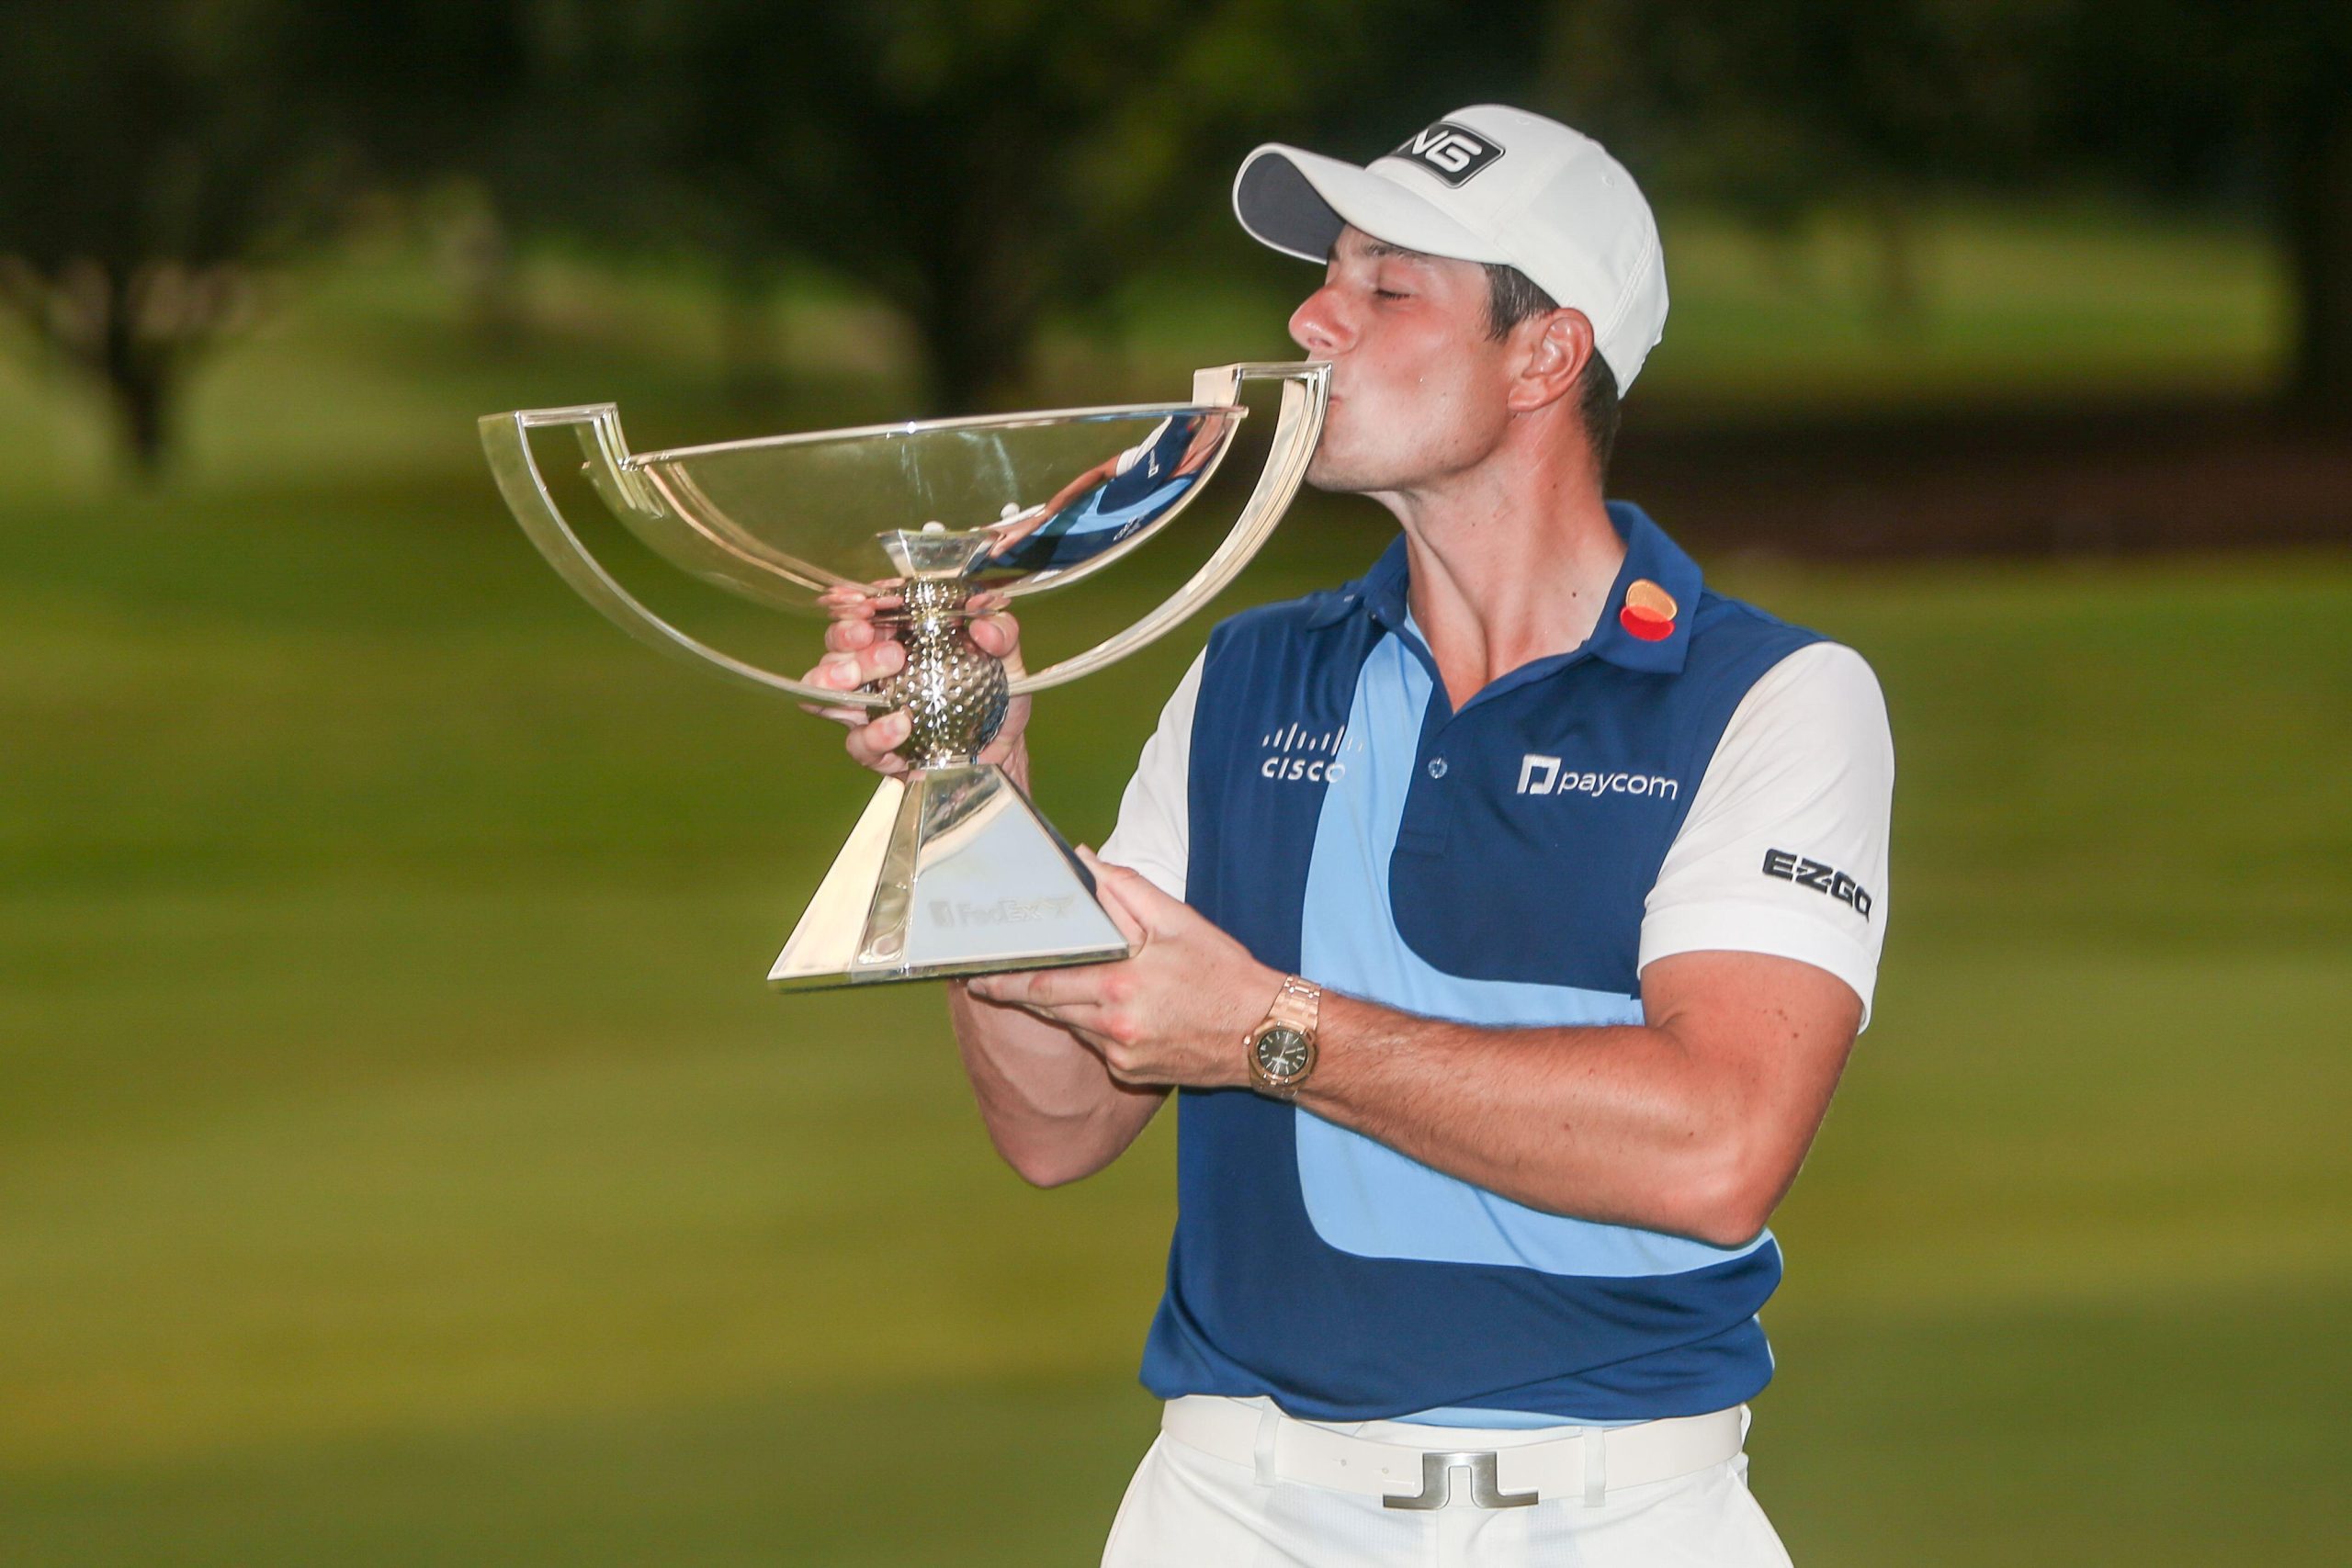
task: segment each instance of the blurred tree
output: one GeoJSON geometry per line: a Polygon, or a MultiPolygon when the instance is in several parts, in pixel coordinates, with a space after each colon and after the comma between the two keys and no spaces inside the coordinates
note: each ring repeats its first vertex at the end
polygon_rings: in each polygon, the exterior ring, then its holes
{"type": "Polygon", "coordinates": [[[2024,175],[2048,35],[2048,6],[2030,0],[1686,0],[1668,7],[1625,0],[1567,0],[1555,8],[1541,89],[1572,118],[1635,157],[1661,186],[1695,195],[1770,231],[1786,231],[1815,209],[1834,202],[1860,208],[1879,236],[1881,319],[1899,330],[1914,326],[1924,301],[1915,217],[1923,200],[1956,186],[2008,184],[2024,175]]]}
{"type": "Polygon", "coordinates": [[[510,241],[515,206],[537,187],[517,172],[536,141],[540,32],[563,28],[561,10],[539,4],[499,4],[487,0],[378,0],[365,6],[277,0],[273,61],[281,96],[315,134],[333,138],[355,174],[377,187],[432,195],[447,228],[448,254],[474,326],[495,337],[515,330],[522,315],[510,241]]]}
{"type": "Polygon", "coordinates": [[[2074,0],[2064,52],[2053,62],[2052,119],[2064,143],[2167,195],[2255,195],[2267,208],[2291,279],[2295,311],[2289,390],[2293,405],[2305,413],[2335,420],[2352,419],[2352,6],[2342,0],[2245,0],[2225,6],[2192,0],[2074,0]]]}
{"type": "Polygon", "coordinates": [[[855,7],[811,7],[778,0],[379,0],[365,9],[286,3],[285,76],[311,125],[334,130],[376,179],[420,189],[468,175],[481,195],[473,250],[494,259],[508,231],[557,231],[594,243],[684,254],[707,266],[719,289],[728,369],[743,391],[775,377],[768,308],[786,266],[814,265],[897,306],[913,326],[936,404],[963,410],[1006,398],[1022,383],[1043,314],[1081,310],[1175,249],[1189,250],[1241,150],[1268,135],[1369,127],[1375,137],[1522,73],[1544,6],[1506,0],[1467,14],[1439,0],[887,0],[855,7]]]}
{"type": "Polygon", "coordinates": [[[892,0],[855,6],[808,7],[776,0],[579,8],[548,78],[570,168],[536,171],[604,232],[694,247],[710,258],[739,301],[766,299],[780,258],[797,255],[881,294],[913,323],[939,408],[965,411],[1004,398],[1022,381],[1041,315],[1101,298],[1164,237],[1174,187],[1193,183],[1258,129],[1306,116],[1342,95],[1373,50],[1364,24],[1387,10],[1432,8],[1329,0],[1114,0],[1080,8],[1046,0],[892,0]]]}
{"type": "Polygon", "coordinates": [[[275,89],[269,7],[243,0],[120,0],[88,7],[6,0],[0,17],[10,79],[0,107],[0,299],[40,341],[103,387],[138,468],[153,474],[166,456],[177,393],[200,352],[249,315],[255,264],[283,254],[331,213],[333,158],[275,89]]]}
{"type": "Polygon", "coordinates": [[[2295,303],[2290,398],[2301,410],[2352,417],[2352,5],[2337,0],[1690,0],[1667,7],[1623,0],[1563,0],[1554,9],[1541,92],[1571,118],[1629,150],[1667,186],[1702,195],[1774,228],[1825,202],[1860,202],[1881,230],[1886,315],[1899,321],[1918,301],[1907,210],[1917,200],[1961,186],[2007,191],[2122,175],[2140,188],[2174,197],[2264,202],[2291,276],[2295,303]]]}

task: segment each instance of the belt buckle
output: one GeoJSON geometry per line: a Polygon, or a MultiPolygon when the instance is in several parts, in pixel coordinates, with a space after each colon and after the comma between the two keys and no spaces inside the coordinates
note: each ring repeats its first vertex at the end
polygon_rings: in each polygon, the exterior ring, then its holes
{"type": "Polygon", "coordinates": [[[1538,1493],[1504,1493],[1500,1488],[1495,1450],[1424,1452],[1421,1456],[1422,1489],[1418,1495],[1385,1495],[1384,1507],[1421,1511],[1446,1508],[1453,1501],[1453,1473],[1465,1468],[1471,1475],[1471,1503],[1481,1508],[1532,1506],[1539,1502],[1538,1493]]]}

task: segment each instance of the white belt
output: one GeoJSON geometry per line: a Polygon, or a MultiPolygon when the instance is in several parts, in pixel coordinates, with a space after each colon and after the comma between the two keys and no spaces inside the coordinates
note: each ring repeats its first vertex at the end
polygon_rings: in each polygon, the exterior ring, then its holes
{"type": "MultiPolygon", "coordinates": [[[[1490,1446],[1402,1444],[1351,1436],[1287,1416],[1267,1402],[1185,1395],[1166,1404],[1161,1430],[1178,1442],[1228,1461],[1254,1467],[1261,1483],[1282,1479],[1338,1491],[1382,1496],[1388,1507],[1425,1510],[1461,1501],[1483,1507],[1523,1506],[1566,1496],[1598,1505],[1605,1492],[1682,1476],[1728,1461],[1742,1450],[1746,1407],[1615,1427],[1583,1427],[1573,1436],[1517,1442],[1521,1433],[1480,1430],[1474,1437],[1490,1446]],[[1456,1476],[1466,1473],[1467,1486],[1457,1490],[1456,1476]]],[[[1430,1427],[1432,1439],[1450,1429],[1430,1427]]]]}

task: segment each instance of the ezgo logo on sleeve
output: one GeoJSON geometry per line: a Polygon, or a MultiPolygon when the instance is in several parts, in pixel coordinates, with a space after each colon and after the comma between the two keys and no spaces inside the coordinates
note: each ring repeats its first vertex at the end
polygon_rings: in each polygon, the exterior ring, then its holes
{"type": "Polygon", "coordinates": [[[1817,861],[1779,849],[1767,849],[1762,864],[1762,874],[1817,891],[1851,907],[1867,920],[1871,911],[1872,897],[1849,875],[1817,861]]]}
{"type": "Polygon", "coordinates": [[[1390,155],[1419,164],[1452,186],[1459,186],[1503,153],[1504,148],[1485,136],[1461,125],[1442,121],[1432,124],[1396,149],[1390,155]]]}

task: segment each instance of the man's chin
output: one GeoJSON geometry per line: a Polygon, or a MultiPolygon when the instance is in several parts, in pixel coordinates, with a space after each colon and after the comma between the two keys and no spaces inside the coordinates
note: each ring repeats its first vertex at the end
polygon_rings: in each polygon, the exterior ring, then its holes
{"type": "Polygon", "coordinates": [[[1311,488],[1329,493],[1356,493],[1365,488],[1359,475],[1351,471],[1344,463],[1333,460],[1319,450],[1309,463],[1305,478],[1305,483],[1311,488]]]}

